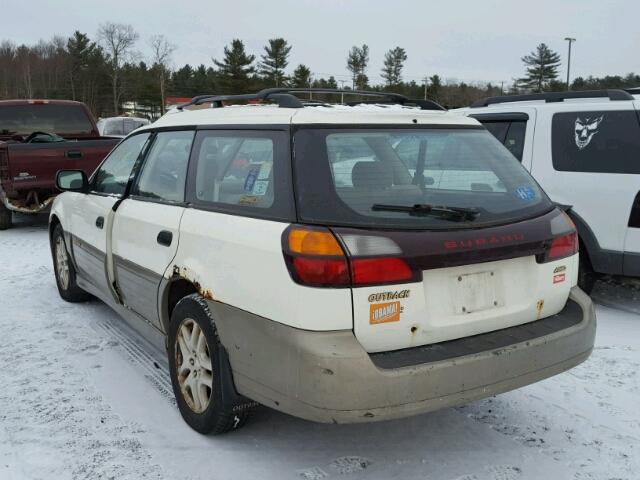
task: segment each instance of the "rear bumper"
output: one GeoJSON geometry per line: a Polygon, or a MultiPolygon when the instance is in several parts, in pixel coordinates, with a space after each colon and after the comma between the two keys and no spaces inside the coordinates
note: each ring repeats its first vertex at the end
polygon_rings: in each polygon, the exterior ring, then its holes
{"type": "Polygon", "coordinates": [[[4,192],[0,187],[0,203],[6,208],[11,211],[28,214],[35,214],[44,212],[49,211],[51,205],[55,199],[55,195],[48,198],[43,202],[32,205],[27,207],[17,204],[6,197],[4,192]]]}
{"type": "Polygon", "coordinates": [[[528,333],[516,327],[457,341],[381,354],[367,354],[350,331],[312,332],[297,329],[264,319],[216,302],[209,302],[223,344],[227,348],[237,390],[247,397],[278,410],[310,420],[329,423],[349,423],[398,418],[456,405],[511,390],[560,373],[579,364],[588,358],[593,347],[596,324],[595,312],[590,298],[575,286],[565,310],[547,320],[548,329],[532,327],[536,322],[522,326],[528,333]]]}

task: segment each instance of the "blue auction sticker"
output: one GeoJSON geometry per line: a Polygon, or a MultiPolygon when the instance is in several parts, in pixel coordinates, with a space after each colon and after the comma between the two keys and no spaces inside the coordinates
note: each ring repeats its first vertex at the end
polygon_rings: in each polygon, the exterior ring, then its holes
{"type": "Polygon", "coordinates": [[[244,186],[244,191],[246,192],[250,192],[254,189],[254,185],[259,174],[260,168],[258,167],[252,167],[247,174],[244,186]]]}
{"type": "Polygon", "coordinates": [[[536,194],[533,188],[532,188],[528,186],[524,185],[516,188],[514,192],[516,196],[522,200],[526,201],[530,201],[536,198],[536,194]]]}

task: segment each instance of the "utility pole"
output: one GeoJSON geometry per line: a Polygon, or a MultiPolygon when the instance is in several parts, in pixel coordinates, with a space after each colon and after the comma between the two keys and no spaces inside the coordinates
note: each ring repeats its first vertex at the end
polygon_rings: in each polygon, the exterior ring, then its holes
{"type": "Polygon", "coordinates": [[[576,41],[576,39],[574,38],[569,37],[565,37],[565,40],[568,41],[568,49],[567,70],[567,91],[571,90],[570,89],[570,75],[571,55],[571,51],[572,43],[576,41]]]}
{"type": "MultiPolygon", "coordinates": [[[[344,90],[344,86],[345,80],[338,80],[341,84],[341,90],[344,90]]],[[[341,92],[341,104],[344,104],[344,92],[341,92]]]]}
{"type": "Polygon", "coordinates": [[[504,81],[501,81],[501,96],[504,95],[504,81]]]}
{"type": "Polygon", "coordinates": [[[425,75],[424,80],[424,100],[427,100],[427,94],[428,80],[428,76],[425,75]]]}

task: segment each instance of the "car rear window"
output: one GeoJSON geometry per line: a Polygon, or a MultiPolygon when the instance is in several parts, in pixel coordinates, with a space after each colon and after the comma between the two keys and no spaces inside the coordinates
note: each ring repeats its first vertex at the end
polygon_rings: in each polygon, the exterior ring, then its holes
{"type": "Polygon", "coordinates": [[[557,113],[552,118],[552,161],[555,170],[581,172],[632,174],[640,174],[640,125],[636,111],[593,111],[557,113]]]}
{"type": "Polygon", "coordinates": [[[507,222],[548,211],[552,204],[535,182],[514,157],[487,130],[471,128],[431,128],[413,129],[383,128],[341,129],[302,128],[295,135],[295,166],[299,215],[304,222],[373,227],[389,227],[427,229],[477,226],[507,222]],[[451,219],[423,211],[388,211],[380,205],[407,209],[417,205],[428,205],[453,209],[470,209],[476,212],[474,219],[451,219]]]}
{"type": "Polygon", "coordinates": [[[13,105],[0,107],[0,135],[28,135],[37,131],[49,133],[56,133],[61,135],[76,134],[89,134],[93,132],[93,125],[84,108],[79,105],[32,104],[28,105],[13,105]]]}

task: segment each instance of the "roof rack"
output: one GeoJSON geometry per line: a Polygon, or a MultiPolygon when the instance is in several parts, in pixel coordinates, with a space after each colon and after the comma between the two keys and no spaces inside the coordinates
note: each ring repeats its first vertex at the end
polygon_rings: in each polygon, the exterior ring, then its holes
{"type": "Polygon", "coordinates": [[[635,95],[640,95],[640,87],[634,87],[630,88],[626,88],[623,90],[630,94],[635,95]]]}
{"type": "Polygon", "coordinates": [[[180,111],[186,107],[210,102],[214,108],[224,107],[224,102],[241,101],[273,102],[283,108],[301,108],[308,106],[328,105],[327,103],[312,99],[302,99],[293,94],[327,94],[340,95],[343,99],[345,95],[353,95],[365,97],[374,97],[380,99],[343,103],[351,106],[364,103],[371,104],[395,104],[419,107],[424,110],[446,110],[442,106],[430,100],[411,99],[403,95],[390,92],[380,92],[360,90],[313,88],[268,88],[253,94],[229,95],[200,95],[192,98],[190,102],[177,106],[180,111]]]}
{"type": "Polygon", "coordinates": [[[543,100],[547,103],[560,102],[569,99],[598,98],[607,98],[612,101],[627,100],[634,100],[634,97],[626,91],[617,89],[611,89],[607,90],[593,90],[579,91],[557,92],[521,95],[503,96],[490,97],[474,102],[470,108],[475,108],[484,107],[495,104],[530,101],[543,100]]]}

